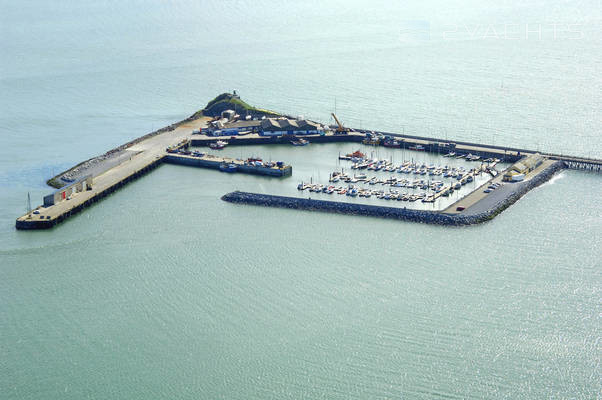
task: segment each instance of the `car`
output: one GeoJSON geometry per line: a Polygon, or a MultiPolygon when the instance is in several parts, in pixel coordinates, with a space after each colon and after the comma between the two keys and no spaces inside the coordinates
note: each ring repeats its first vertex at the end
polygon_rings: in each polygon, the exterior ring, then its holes
{"type": "Polygon", "coordinates": [[[35,210],[34,212],[33,210],[33,214],[37,214],[35,215],[40,214],[40,211],[39,210],[35,210]]]}
{"type": "Polygon", "coordinates": [[[493,191],[491,189],[487,189],[483,191],[485,192],[483,193],[489,193],[493,191]]]}

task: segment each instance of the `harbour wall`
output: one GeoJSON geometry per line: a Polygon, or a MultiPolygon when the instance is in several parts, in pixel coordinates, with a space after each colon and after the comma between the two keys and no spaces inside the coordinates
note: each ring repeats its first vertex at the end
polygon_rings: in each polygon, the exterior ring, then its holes
{"type": "MultiPolygon", "coordinates": [[[[230,146],[241,145],[284,144],[290,144],[290,141],[295,139],[291,136],[266,136],[256,137],[234,136],[231,138],[225,137],[195,138],[193,134],[191,141],[191,146],[206,146],[219,140],[227,140],[230,146]]],[[[298,137],[302,137],[308,140],[312,143],[335,143],[348,142],[361,143],[364,138],[363,135],[352,134],[348,135],[327,135],[323,136],[317,135],[301,135],[298,137]]]]}
{"type": "Polygon", "coordinates": [[[222,200],[229,202],[282,208],[328,212],[343,214],[369,216],[448,226],[460,226],[478,224],[489,220],[517,201],[530,190],[549,180],[556,172],[564,167],[564,163],[557,162],[526,182],[524,182],[513,191],[505,198],[485,212],[477,214],[449,214],[438,211],[421,210],[341,202],[304,198],[280,196],[236,191],[223,195],[222,200]]]}

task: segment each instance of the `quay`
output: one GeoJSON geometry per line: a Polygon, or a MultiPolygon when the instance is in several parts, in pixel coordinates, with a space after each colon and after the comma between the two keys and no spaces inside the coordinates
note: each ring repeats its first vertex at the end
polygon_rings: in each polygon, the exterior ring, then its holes
{"type": "MultiPolygon", "coordinates": [[[[208,146],[218,140],[226,140],[230,146],[258,145],[281,144],[289,144],[294,137],[293,135],[263,136],[256,133],[252,133],[242,136],[235,135],[215,137],[198,134],[191,135],[191,145],[198,147],[208,146]]],[[[361,143],[365,138],[365,134],[358,132],[351,132],[347,134],[337,134],[332,132],[328,132],[323,134],[308,134],[301,136],[311,143],[361,143]]]]}

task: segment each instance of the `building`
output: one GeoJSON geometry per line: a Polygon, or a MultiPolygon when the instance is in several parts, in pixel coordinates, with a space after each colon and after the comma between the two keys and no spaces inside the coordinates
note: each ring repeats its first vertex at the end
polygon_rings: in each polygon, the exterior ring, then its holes
{"type": "Polygon", "coordinates": [[[523,180],[528,173],[534,170],[542,164],[545,158],[538,153],[536,153],[523,158],[514,164],[504,173],[503,180],[506,181],[519,181],[523,180]]]}
{"type": "Polygon", "coordinates": [[[48,195],[43,198],[44,202],[44,207],[48,207],[56,204],[61,201],[69,199],[71,195],[76,193],[81,192],[92,189],[93,178],[92,175],[86,175],[86,176],[71,183],[59,189],[55,190],[52,194],[48,195]]]}
{"type": "Polygon", "coordinates": [[[222,119],[232,120],[235,117],[236,113],[234,110],[229,109],[221,112],[221,115],[222,119]]]}
{"type": "Polygon", "coordinates": [[[265,136],[299,135],[318,134],[324,132],[323,126],[315,122],[307,120],[299,120],[284,118],[268,118],[261,121],[260,128],[260,135],[265,136]]]}
{"type": "Polygon", "coordinates": [[[258,132],[260,128],[261,121],[253,120],[242,120],[228,123],[217,124],[214,129],[210,130],[207,134],[209,136],[230,136],[237,135],[242,132],[258,132]]]}

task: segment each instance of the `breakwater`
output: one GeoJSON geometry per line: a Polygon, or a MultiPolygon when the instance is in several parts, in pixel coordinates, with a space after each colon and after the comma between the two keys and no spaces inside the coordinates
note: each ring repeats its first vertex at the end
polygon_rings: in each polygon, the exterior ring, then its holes
{"type": "Polygon", "coordinates": [[[58,213],[47,215],[40,214],[40,215],[30,213],[17,219],[16,222],[16,228],[22,230],[49,229],[62,222],[71,216],[77,214],[85,208],[103,199],[128,183],[150,172],[163,163],[163,158],[159,158],[140,169],[139,169],[103,189],[80,193],[78,196],[85,196],[85,198],[73,200],[67,200],[61,203],[66,204],[71,201],[72,207],[66,207],[58,213]]]}
{"type": "Polygon", "coordinates": [[[180,126],[195,120],[194,115],[182,120],[174,123],[141,136],[108,151],[103,154],[84,161],[54,176],[46,181],[48,185],[58,189],[69,183],[72,175],[77,174],[81,171],[86,171],[94,165],[102,163],[111,158],[123,152],[129,148],[146,140],[167,132],[171,132],[180,126]]]}
{"type": "Polygon", "coordinates": [[[328,212],[343,214],[377,217],[448,226],[461,226],[481,223],[489,220],[514,203],[530,190],[550,179],[556,172],[564,167],[563,162],[557,162],[529,180],[521,183],[502,200],[490,207],[487,211],[476,214],[469,214],[469,209],[462,213],[456,214],[450,214],[437,211],[420,210],[353,203],[331,201],[253,193],[237,191],[222,196],[222,200],[233,203],[247,204],[271,207],[328,212]]]}

